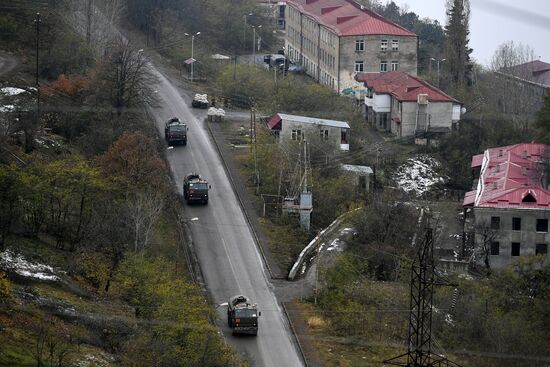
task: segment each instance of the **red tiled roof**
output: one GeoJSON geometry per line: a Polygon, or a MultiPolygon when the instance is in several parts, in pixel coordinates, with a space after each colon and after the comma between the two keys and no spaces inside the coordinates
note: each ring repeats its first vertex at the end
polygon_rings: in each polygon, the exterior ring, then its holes
{"type": "Polygon", "coordinates": [[[483,162],[484,154],[479,154],[472,157],[471,168],[481,167],[483,162]]]}
{"type": "Polygon", "coordinates": [[[355,78],[358,81],[364,83],[366,87],[373,89],[376,94],[390,94],[400,101],[417,101],[418,94],[427,94],[429,102],[451,102],[460,103],[460,102],[423,80],[406,73],[398,71],[381,73],[358,73],[355,78]]]}
{"type": "MultiPolygon", "coordinates": [[[[474,206],[479,207],[508,207],[531,208],[541,208],[550,209],[550,191],[541,186],[541,172],[539,163],[543,157],[547,156],[547,147],[543,144],[520,144],[496,148],[491,148],[485,151],[483,159],[480,183],[476,192],[474,206]]],[[[467,193],[464,200],[464,206],[471,201],[471,194],[467,193]]],[[[480,156],[473,156],[472,162],[480,156]]]]}
{"type": "Polygon", "coordinates": [[[417,36],[416,34],[384,18],[378,14],[361,6],[361,5],[352,0],[287,0],[287,5],[291,5],[296,8],[302,13],[304,13],[313,18],[319,23],[331,29],[340,36],[371,35],[417,36]]]}

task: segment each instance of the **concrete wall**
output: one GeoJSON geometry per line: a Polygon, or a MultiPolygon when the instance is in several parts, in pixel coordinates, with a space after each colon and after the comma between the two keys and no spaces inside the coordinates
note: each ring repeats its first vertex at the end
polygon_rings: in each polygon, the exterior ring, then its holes
{"type": "Polygon", "coordinates": [[[363,61],[364,68],[364,72],[381,72],[380,65],[382,61],[387,61],[387,71],[391,71],[392,60],[398,62],[398,70],[408,73],[415,76],[417,73],[417,36],[412,36],[367,35],[363,36],[351,36],[341,37],[341,44],[340,55],[341,59],[340,78],[340,91],[357,83],[354,81],[355,71],[355,65],[356,61],[363,61]],[[364,51],[356,51],[356,40],[364,40],[364,51]],[[392,40],[397,40],[399,43],[399,51],[392,51],[392,40]],[[387,40],[388,46],[386,51],[381,51],[381,40],[387,40]]]}
{"type": "Polygon", "coordinates": [[[418,105],[417,102],[400,102],[392,97],[391,112],[391,119],[398,117],[402,122],[399,124],[392,120],[390,131],[394,134],[399,137],[413,136],[417,127],[417,112],[418,114],[418,129],[424,131],[428,122],[430,127],[446,127],[451,129],[452,125],[452,118],[453,102],[430,102],[427,106],[423,105],[418,105]]]}
{"type": "MultiPolygon", "coordinates": [[[[483,227],[490,228],[491,220],[491,216],[500,217],[500,230],[494,230],[495,236],[494,240],[499,242],[500,255],[490,255],[490,263],[491,267],[496,268],[502,267],[510,264],[516,261],[522,256],[535,254],[536,244],[546,244],[550,245],[550,233],[536,232],[536,225],[537,219],[550,219],[550,210],[526,209],[517,209],[509,208],[505,209],[495,208],[486,208],[476,207],[474,210],[476,228],[483,227]],[[520,243],[520,257],[511,256],[511,242],[516,242],[520,243]],[[521,231],[512,231],[512,217],[521,218],[521,231]]],[[[478,228],[475,238],[478,249],[481,249],[483,244],[483,237],[478,228]]]]}
{"type": "MultiPolygon", "coordinates": [[[[341,136],[341,128],[329,126],[308,124],[282,120],[282,127],[279,136],[279,143],[288,143],[292,141],[292,130],[302,130],[306,140],[314,142],[321,142],[331,149],[340,150],[341,136]],[[320,139],[320,130],[328,130],[328,140],[325,141],[320,139]]],[[[348,143],[349,141],[349,130],[348,132],[348,143]]]]}

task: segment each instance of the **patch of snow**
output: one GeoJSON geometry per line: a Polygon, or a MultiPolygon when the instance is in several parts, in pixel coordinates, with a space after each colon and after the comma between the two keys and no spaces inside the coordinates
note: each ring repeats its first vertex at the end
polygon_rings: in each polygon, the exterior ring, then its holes
{"type": "Polygon", "coordinates": [[[302,266],[301,271],[301,275],[302,275],[306,272],[307,268],[307,266],[305,262],[302,266]]]}
{"type": "Polygon", "coordinates": [[[444,318],[446,323],[452,326],[455,326],[455,323],[452,317],[452,315],[447,313],[444,318]]]}
{"type": "Polygon", "coordinates": [[[60,147],[60,144],[53,140],[48,138],[35,138],[35,142],[39,144],[41,146],[45,148],[56,147],[60,147]]]}
{"type": "Polygon", "coordinates": [[[13,87],[5,87],[0,89],[0,93],[1,93],[8,96],[13,96],[17,95],[28,92],[24,89],[13,87]]]}
{"type": "Polygon", "coordinates": [[[77,362],[77,367],[108,367],[110,363],[106,360],[108,359],[103,356],[98,356],[91,354],[87,354],[83,356],[81,360],[77,362]]]}
{"type": "Polygon", "coordinates": [[[192,221],[197,221],[200,219],[197,217],[195,217],[190,220],[192,221]]]}
{"type": "Polygon", "coordinates": [[[0,253],[0,266],[6,269],[9,269],[22,276],[35,278],[43,280],[54,281],[60,280],[58,276],[54,275],[54,269],[50,266],[42,264],[29,262],[23,258],[23,256],[19,254],[15,254],[9,250],[0,253]]]}
{"type": "Polygon", "coordinates": [[[13,105],[3,105],[5,106],[0,106],[0,113],[7,112],[13,112],[15,110],[15,106],[13,105]]]}
{"type": "Polygon", "coordinates": [[[473,277],[471,275],[462,273],[463,274],[459,274],[458,277],[462,279],[469,280],[473,280],[473,277]]]}
{"type": "Polygon", "coordinates": [[[339,252],[341,252],[342,251],[340,247],[340,242],[341,242],[338,238],[334,240],[333,240],[329,247],[328,246],[327,251],[331,251],[335,250],[339,252]]]}
{"type": "Polygon", "coordinates": [[[418,196],[420,196],[429,190],[433,185],[439,183],[444,183],[447,178],[440,175],[435,170],[441,166],[439,161],[427,155],[420,155],[416,157],[408,159],[405,163],[398,167],[393,176],[393,178],[401,189],[408,193],[412,193],[418,196]]]}

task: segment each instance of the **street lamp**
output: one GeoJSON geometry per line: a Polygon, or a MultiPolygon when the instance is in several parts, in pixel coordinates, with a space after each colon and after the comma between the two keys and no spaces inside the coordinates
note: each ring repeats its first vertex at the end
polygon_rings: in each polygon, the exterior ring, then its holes
{"type": "Polygon", "coordinates": [[[252,16],[254,14],[251,12],[247,14],[245,14],[243,15],[244,19],[244,26],[245,24],[243,31],[243,44],[245,48],[246,46],[246,36],[247,22],[247,18],[248,16],[252,16]]]}
{"type": "MultiPolygon", "coordinates": [[[[201,32],[199,31],[192,35],[191,36],[192,44],[191,64],[191,78],[190,76],[191,81],[193,81],[194,65],[195,60],[194,59],[194,37],[200,35],[201,32]]],[[[189,36],[189,34],[187,33],[183,33],[187,36],[189,36]]]]}
{"type": "Polygon", "coordinates": [[[257,26],[252,26],[253,32],[253,59],[254,67],[256,64],[255,52],[256,48],[256,28],[260,29],[263,26],[261,25],[257,26]]]}
{"type": "Polygon", "coordinates": [[[431,60],[432,61],[436,61],[437,63],[437,85],[439,89],[440,83],[440,63],[446,61],[446,59],[445,58],[441,59],[436,59],[432,57],[431,60]]]}

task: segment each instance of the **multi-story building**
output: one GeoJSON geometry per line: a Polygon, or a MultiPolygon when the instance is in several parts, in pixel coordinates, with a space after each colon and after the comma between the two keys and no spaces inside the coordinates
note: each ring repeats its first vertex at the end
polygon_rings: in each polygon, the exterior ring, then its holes
{"type": "Polygon", "coordinates": [[[550,239],[549,225],[550,211],[550,192],[547,188],[548,172],[548,148],[545,144],[516,144],[515,145],[488,149],[484,153],[473,157],[471,165],[476,177],[478,176],[477,189],[466,193],[463,204],[473,216],[476,249],[478,262],[483,263],[487,261],[491,267],[496,268],[511,264],[521,256],[528,255],[536,255],[547,256],[550,239]]]}
{"type": "Polygon", "coordinates": [[[417,35],[371,11],[351,0],[287,0],[285,48],[288,57],[293,61],[302,64],[308,74],[320,83],[339,92],[356,84],[354,78],[357,72],[383,72],[400,70],[416,75],[417,71],[417,35]]]}
{"type": "Polygon", "coordinates": [[[366,90],[365,102],[365,115],[368,123],[379,130],[391,132],[398,137],[414,136],[420,138],[450,132],[456,125],[460,119],[463,104],[442,91],[419,78],[401,71],[395,71],[386,73],[359,73],[355,76],[357,81],[363,83],[366,90]]]}

